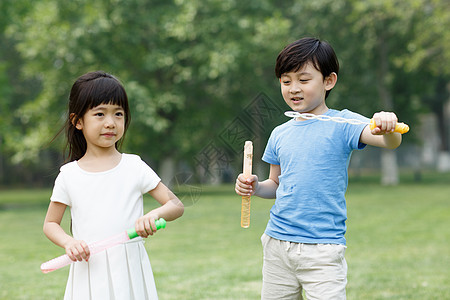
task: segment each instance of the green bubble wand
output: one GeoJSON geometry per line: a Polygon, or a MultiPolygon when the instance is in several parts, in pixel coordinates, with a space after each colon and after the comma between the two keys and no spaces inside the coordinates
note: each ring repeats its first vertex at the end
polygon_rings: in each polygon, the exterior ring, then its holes
{"type": "MultiPolygon", "coordinates": [[[[94,242],[88,245],[89,250],[91,255],[101,252],[116,245],[124,243],[139,236],[134,227],[129,229],[118,234],[100,241],[94,242]]],[[[48,273],[56,270],[65,266],[69,265],[74,262],[69,258],[70,257],[66,254],[53,259],[46,262],[41,265],[41,271],[44,273],[48,273]]],[[[166,221],[162,218],[156,220],[155,223],[157,230],[161,229],[166,227],[166,221]]]]}

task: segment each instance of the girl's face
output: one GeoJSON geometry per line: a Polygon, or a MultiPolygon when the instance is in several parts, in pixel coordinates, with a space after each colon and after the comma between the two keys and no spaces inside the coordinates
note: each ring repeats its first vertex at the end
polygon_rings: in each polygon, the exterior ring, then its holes
{"type": "Polygon", "coordinates": [[[325,97],[326,91],[331,90],[334,86],[338,76],[334,73],[324,79],[322,74],[310,62],[296,72],[283,73],[280,79],[282,96],[287,104],[292,110],[303,113],[324,114],[328,109],[325,103],[325,97]]]}
{"type": "Polygon", "coordinates": [[[81,119],[80,118],[76,124],[76,128],[82,131],[87,143],[87,151],[95,149],[107,150],[108,149],[115,146],[116,142],[120,140],[124,133],[125,122],[124,119],[124,111],[122,107],[114,104],[102,104],[98,106],[88,110],[81,119]]]}

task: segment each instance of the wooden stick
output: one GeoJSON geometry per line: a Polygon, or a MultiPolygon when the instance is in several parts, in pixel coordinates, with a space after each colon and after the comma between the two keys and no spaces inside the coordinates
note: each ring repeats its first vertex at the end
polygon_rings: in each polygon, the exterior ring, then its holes
{"type": "MultiPolygon", "coordinates": [[[[252,165],[253,149],[253,145],[251,141],[246,141],[244,147],[243,171],[243,175],[247,180],[252,174],[252,165]]],[[[250,225],[250,212],[251,196],[242,196],[241,213],[241,228],[248,228],[250,225]]]]}

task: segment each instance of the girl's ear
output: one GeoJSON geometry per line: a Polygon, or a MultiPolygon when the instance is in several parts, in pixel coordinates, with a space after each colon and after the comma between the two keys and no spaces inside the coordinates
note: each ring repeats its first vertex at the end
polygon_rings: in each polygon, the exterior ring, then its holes
{"type": "Polygon", "coordinates": [[[73,113],[71,113],[69,117],[72,124],[76,129],[81,130],[82,130],[82,124],[81,119],[77,118],[75,114],[73,113]]]}
{"type": "Polygon", "coordinates": [[[334,72],[331,73],[331,74],[326,77],[324,81],[325,85],[325,89],[328,91],[332,89],[335,85],[337,81],[337,74],[334,72]]]}

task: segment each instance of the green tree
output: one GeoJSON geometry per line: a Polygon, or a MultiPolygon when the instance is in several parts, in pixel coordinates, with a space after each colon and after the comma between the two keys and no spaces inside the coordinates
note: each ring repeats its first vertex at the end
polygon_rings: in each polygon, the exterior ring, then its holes
{"type": "Polygon", "coordinates": [[[271,66],[275,53],[266,54],[282,46],[288,25],[281,15],[273,13],[273,6],[270,2],[208,1],[176,1],[172,2],[135,0],[125,1],[89,1],[83,0],[67,3],[54,0],[44,0],[35,3],[30,12],[8,27],[9,35],[17,40],[17,48],[26,63],[21,70],[24,77],[39,81],[42,87],[36,98],[21,105],[16,111],[22,115],[21,130],[10,138],[20,141],[14,145],[15,161],[33,160],[55,133],[55,124],[61,125],[71,83],[82,73],[96,69],[103,69],[118,75],[123,81],[131,99],[133,121],[128,136],[127,149],[139,152],[158,161],[166,158],[192,160],[192,156],[201,149],[207,140],[214,137],[211,128],[221,128],[267,85],[264,75],[268,65],[261,57],[271,56],[271,66]]]}
{"type": "Polygon", "coordinates": [[[2,114],[0,118],[0,182],[8,184],[15,180],[30,177],[30,172],[24,169],[31,166],[23,165],[13,166],[9,158],[16,148],[17,138],[17,133],[24,130],[21,120],[25,117],[16,112],[18,108],[25,103],[32,100],[36,95],[40,85],[35,80],[27,80],[21,76],[20,69],[25,63],[20,55],[15,48],[18,41],[17,37],[8,32],[10,24],[18,22],[23,15],[27,14],[32,7],[28,1],[14,1],[6,0],[0,2],[0,110],[2,114]]]}
{"type": "MultiPolygon", "coordinates": [[[[414,60],[422,62],[421,45],[426,49],[425,41],[434,40],[429,46],[434,49],[440,38],[445,38],[444,24],[448,24],[448,9],[444,9],[445,1],[435,0],[433,4],[419,0],[402,1],[396,0],[338,1],[318,0],[313,2],[293,1],[292,8],[289,12],[289,18],[298,20],[300,24],[294,32],[294,36],[306,33],[324,38],[332,43],[340,59],[342,68],[337,88],[329,102],[333,107],[348,107],[371,117],[374,111],[385,110],[395,111],[401,119],[414,127],[417,122],[417,115],[424,107],[423,99],[437,93],[429,88],[436,81],[436,76],[430,76],[430,72],[424,73],[418,68],[404,67],[411,64],[409,60],[413,53],[420,57],[414,60]],[[433,26],[423,26],[434,22],[433,26]],[[419,45],[418,40],[423,42],[419,45]]],[[[386,184],[395,184],[399,181],[395,151],[382,151],[381,165],[383,174],[382,182],[386,184]]],[[[427,59],[435,59],[437,55],[430,55],[427,59]]],[[[441,56],[442,60],[448,62],[448,57],[441,56]]]]}
{"type": "MultiPolygon", "coordinates": [[[[115,74],[123,81],[131,102],[133,122],[127,135],[126,151],[137,152],[147,159],[173,169],[178,161],[187,161],[195,168],[193,157],[229,123],[261,91],[282,104],[273,70],[276,55],[286,44],[303,36],[316,36],[328,40],[335,48],[342,65],[338,86],[328,101],[331,107],[347,107],[369,116],[376,110],[395,110],[402,120],[414,125],[417,112],[423,108],[423,99],[437,99],[438,107],[447,96],[436,96],[448,82],[448,72],[444,67],[448,61],[448,8],[445,0],[418,0],[346,1],[342,0],[288,1],[277,3],[268,0],[258,1],[217,0],[167,1],[126,0],[74,1],[41,0],[32,4],[22,1],[1,1],[1,54],[14,55],[14,67],[10,59],[0,59],[0,69],[7,70],[0,78],[0,87],[6,100],[1,102],[12,112],[0,121],[0,125],[10,127],[3,131],[3,144],[13,154],[14,162],[35,161],[44,149],[63,123],[69,89],[75,78],[88,71],[99,69],[115,74]]],[[[61,148],[59,140],[50,147],[61,148]]],[[[166,179],[174,175],[167,171],[166,179]]]]}
{"type": "Polygon", "coordinates": [[[450,61],[450,33],[448,29],[450,26],[450,2],[443,0],[426,1],[422,0],[417,2],[421,8],[418,12],[417,21],[413,24],[415,33],[414,37],[408,42],[405,54],[398,59],[397,64],[401,67],[408,73],[415,73],[417,79],[414,85],[420,89],[416,92],[421,95],[421,99],[425,106],[437,116],[440,145],[440,152],[438,162],[438,169],[445,171],[450,171],[450,143],[449,139],[450,129],[450,116],[446,108],[449,104],[450,94],[450,72],[447,67],[450,61]]]}

